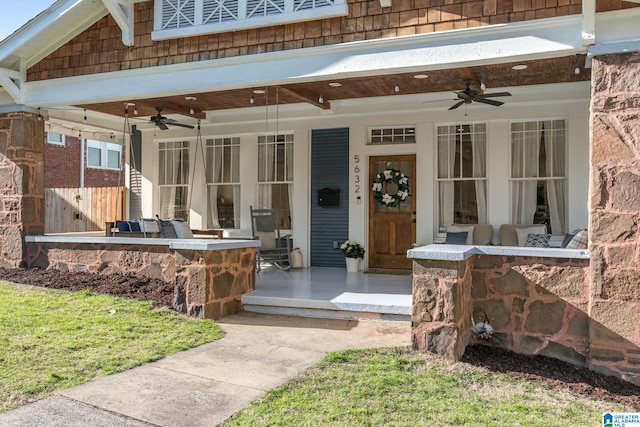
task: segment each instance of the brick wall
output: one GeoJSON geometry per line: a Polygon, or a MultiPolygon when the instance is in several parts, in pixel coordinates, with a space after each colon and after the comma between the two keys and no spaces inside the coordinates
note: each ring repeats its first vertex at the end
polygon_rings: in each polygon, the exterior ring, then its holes
{"type": "MultiPolygon", "coordinates": [[[[153,42],[150,37],[153,27],[153,1],[135,4],[135,46],[125,47],[121,39],[121,31],[111,16],[107,16],[29,69],[28,81],[40,80],[198,61],[260,53],[409,35],[576,14],[581,14],[581,0],[483,0],[471,1],[449,0],[394,0],[391,8],[381,8],[378,0],[348,0],[349,16],[262,28],[153,42]]],[[[597,1],[598,12],[640,6],[619,0],[597,1]]]]}
{"type": "MultiPolygon", "coordinates": [[[[60,145],[45,143],[45,182],[46,188],[80,188],[81,142],[78,137],[66,136],[65,145],[60,145]]],[[[124,185],[124,171],[122,174],[118,171],[105,170],[85,167],[84,187],[115,187],[124,185]]],[[[85,157],[84,162],[86,166],[86,150],[84,155],[85,157]]]]}

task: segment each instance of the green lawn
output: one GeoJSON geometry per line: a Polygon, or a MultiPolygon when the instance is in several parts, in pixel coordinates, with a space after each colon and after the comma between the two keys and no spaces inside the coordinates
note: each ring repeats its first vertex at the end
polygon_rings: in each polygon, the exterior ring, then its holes
{"type": "Polygon", "coordinates": [[[429,355],[421,355],[404,348],[357,350],[331,353],[321,362],[280,387],[270,391],[265,396],[231,418],[224,426],[485,426],[600,426],[602,411],[623,411],[620,406],[579,398],[562,392],[490,372],[486,370],[461,363],[448,362],[429,355]]]}
{"type": "Polygon", "coordinates": [[[157,310],[151,308],[151,303],[100,295],[93,295],[86,291],[74,293],[15,286],[0,281],[0,412],[46,396],[54,391],[82,383],[95,378],[127,369],[222,337],[223,333],[214,322],[189,319],[167,309],[157,310]]]}

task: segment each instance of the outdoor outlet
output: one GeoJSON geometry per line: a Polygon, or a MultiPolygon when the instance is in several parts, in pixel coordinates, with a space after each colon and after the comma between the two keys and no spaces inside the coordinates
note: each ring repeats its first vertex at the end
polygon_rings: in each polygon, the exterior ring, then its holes
{"type": "Polygon", "coordinates": [[[333,241],[333,248],[336,249],[340,246],[338,246],[338,241],[333,241]]]}
{"type": "Polygon", "coordinates": [[[361,196],[357,196],[357,204],[361,204],[361,196]]]}

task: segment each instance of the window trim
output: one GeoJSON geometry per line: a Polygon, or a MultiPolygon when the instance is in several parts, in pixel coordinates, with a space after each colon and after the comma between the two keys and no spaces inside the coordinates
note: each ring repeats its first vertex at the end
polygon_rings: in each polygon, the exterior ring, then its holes
{"type": "Polygon", "coordinates": [[[54,132],[47,132],[47,143],[52,145],[61,146],[66,146],[66,135],[60,133],[54,132]],[[52,140],[48,137],[53,134],[58,135],[60,135],[62,141],[58,141],[52,140]]]}
{"type": "Polygon", "coordinates": [[[85,139],[86,147],[86,168],[91,169],[114,171],[120,171],[122,166],[122,145],[118,144],[112,143],[89,139],[85,139]],[[89,149],[98,149],[100,152],[100,157],[101,165],[99,166],[89,164],[89,149]],[[109,167],[108,160],[108,154],[110,151],[114,152],[118,152],[118,167],[109,167]]]}
{"type": "MultiPolygon", "coordinates": [[[[391,125],[387,126],[372,126],[368,128],[367,145],[372,146],[392,145],[413,144],[417,144],[417,132],[416,125],[391,125]],[[410,129],[414,129],[412,133],[403,132],[402,135],[403,141],[392,141],[386,142],[382,141],[378,142],[373,142],[374,135],[373,134],[374,130],[378,130],[382,131],[387,130],[392,130],[391,138],[395,136],[394,129],[402,129],[405,131],[410,129]],[[414,141],[406,141],[407,136],[412,134],[414,141]]],[[[385,134],[382,134],[378,137],[383,138],[385,134]]]]}
{"type": "Polygon", "coordinates": [[[196,24],[189,26],[179,28],[165,29],[161,29],[162,24],[163,0],[154,0],[154,29],[151,34],[152,40],[163,40],[235,31],[301,22],[331,18],[336,17],[348,16],[348,6],[346,0],[334,0],[335,4],[331,6],[326,6],[298,11],[290,11],[286,9],[283,13],[276,15],[270,15],[258,18],[245,18],[234,21],[222,23],[215,22],[204,24],[196,24]]]}

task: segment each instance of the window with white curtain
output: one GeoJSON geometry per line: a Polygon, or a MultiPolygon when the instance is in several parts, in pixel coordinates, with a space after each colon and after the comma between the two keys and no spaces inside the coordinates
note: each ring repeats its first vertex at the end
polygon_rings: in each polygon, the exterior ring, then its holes
{"type": "Polygon", "coordinates": [[[443,126],[438,126],[437,133],[438,170],[437,174],[438,190],[438,219],[440,228],[454,223],[461,224],[482,224],[487,223],[486,186],[486,123],[479,124],[463,124],[443,126]]]}
{"type": "Polygon", "coordinates": [[[159,176],[160,198],[160,216],[163,218],[177,218],[188,219],[189,187],[190,172],[189,157],[189,141],[171,141],[159,143],[159,176]]]}
{"type": "Polygon", "coordinates": [[[291,229],[292,196],[293,184],[293,134],[279,134],[258,136],[258,181],[256,203],[257,207],[277,209],[281,223],[280,229],[291,229]]]}
{"type": "Polygon", "coordinates": [[[564,234],[565,228],[566,182],[565,161],[566,157],[565,152],[566,129],[564,120],[545,120],[538,121],[512,122],[511,127],[511,218],[513,223],[520,224],[546,224],[549,233],[560,235],[564,234]]]}
{"type": "Polygon", "coordinates": [[[206,167],[208,196],[208,228],[240,228],[240,137],[226,137],[223,138],[206,139],[206,167]]]}

